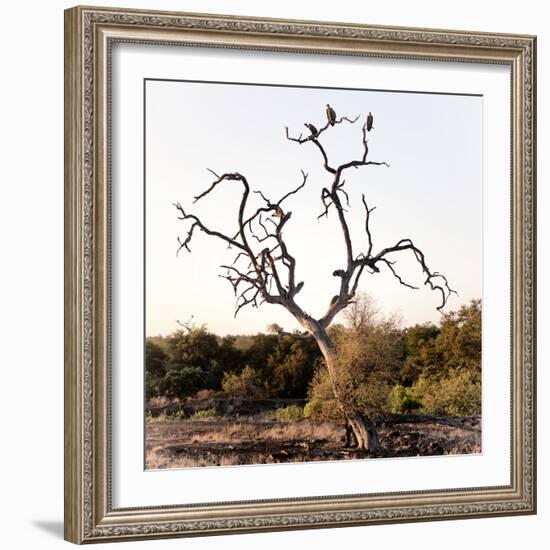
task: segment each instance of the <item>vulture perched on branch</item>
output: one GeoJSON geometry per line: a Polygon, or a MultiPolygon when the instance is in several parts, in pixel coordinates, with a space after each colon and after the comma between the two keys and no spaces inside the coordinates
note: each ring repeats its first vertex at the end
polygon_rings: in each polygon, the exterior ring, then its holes
{"type": "Polygon", "coordinates": [[[367,115],[366,125],[367,131],[371,132],[369,131],[372,129],[373,125],[373,116],[371,112],[370,111],[368,117],[367,115]]]}
{"type": "Polygon", "coordinates": [[[313,125],[314,124],[308,123],[303,124],[308,128],[311,133],[311,136],[316,137],[318,133],[318,129],[313,125]]]}
{"type": "Polygon", "coordinates": [[[276,206],[275,210],[272,215],[272,217],[275,217],[282,218],[284,214],[281,208],[277,206],[276,206]]]}
{"type": "Polygon", "coordinates": [[[329,104],[327,104],[326,107],[326,113],[328,121],[331,126],[335,126],[334,125],[336,121],[336,114],[329,104]]]}

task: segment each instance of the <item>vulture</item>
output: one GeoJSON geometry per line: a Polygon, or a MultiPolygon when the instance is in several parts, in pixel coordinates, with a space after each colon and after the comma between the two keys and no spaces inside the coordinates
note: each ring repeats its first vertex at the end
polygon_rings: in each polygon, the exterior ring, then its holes
{"type": "Polygon", "coordinates": [[[367,115],[366,125],[367,131],[371,132],[369,131],[372,129],[373,125],[373,116],[371,112],[370,111],[368,117],[367,115]]]}
{"type": "Polygon", "coordinates": [[[318,132],[317,128],[313,125],[314,124],[308,123],[303,124],[308,128],[311,133],[311,136],[316,137],[318,133],[318,132]]]}
{"type": "Polygon", "coordinates": [[[272,213],[272,217],[276,217],[280,218],[283,217],[283,212],[281,208],[277,206],[273,214],[272,213]]]}
{"type": "Polygon", "coordinates": [[[331,126],[335,126],[334,125],[336,121],[336,114],[329,104],[327,104],[326,107],[326,113],[328,121],[331,126]]]}

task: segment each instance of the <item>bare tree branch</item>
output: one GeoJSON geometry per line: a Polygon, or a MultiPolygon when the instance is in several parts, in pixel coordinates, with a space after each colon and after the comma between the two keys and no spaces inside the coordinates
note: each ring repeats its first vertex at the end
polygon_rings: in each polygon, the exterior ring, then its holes
{"type": "Polygon", "coordinates": [[[198,229],[227,243],[230,248],[235,247],[238,251],[231,265],[221,265],[227,274],[219,275],[230,283],[236,296],[235,315],[248,304],[258,308],[259,302],[278,303],[300,315],[305,315],[294,301],[294,297],[303,287],[303,282],[296,284],[295,278],[296,260],[289,250],[283,236],[283,230],[291,216],[291,212],[283,212],[282,203],[303,188],[307,180],[307,174],[302,171],[302,182],[273,203],[262,191],[256,192],[266,205],[258,208],[251,215],[247,215],[250,187],[245,177],[238,173],[227,173],[220,175],[212,170],[208,169],[216,178],[205,191],[194,197],[194,202],[203,199],[224,182],[239,181],[244,186],[237,216],[238,232],[231,236],[223,232],[209,228],[196,215],[186,212],[179,202],[174,205],[179,213],[178,219],[192,222],[184,239],[178,238],[179,247],[178,252],[183,248],[190,251],[189,245],[198,229]],[[261,244],[270,239],[274,241],[272,245],[256,251],[251,243],[251,239],[261,244]],[[248,265],[246,269],[240,267],[243,260],[247,261],[248,265]],[[255,223],[264,234],[257,235],[255,223]],[[269,214],[272,216],[266,219],[262,216],[269,214]],[[276,293],[272,292],[275,285],[276,293]],[[267,222],[271,223],[269,228],[267,222]]]}
{"type": "Polygon", "coordinates": [[[370,220],[370,215],[376,207],[369,209],[364,194],[362,194],[362,202],[364,206],[366,214],[365,225],[365,230],[367,234],[368,242],[368,249],[365,257],[370,257],[372,250],[373,246],[373,242],[369,224],[370,220]]]}
{"type": "Polygon", "coordinates": [[[393,267],[394,262],[392,262],[384,258],[382,258],[379,260],[386,264],[394,276],[396,278],[397,278],[401,285],[402,285],[414,290],[418,290],[418,287],[414,286],[403,281],[403,280],[399,274],[397,273],[393,267]]]}
{"type": "Polygon", "coordinates": [[[174,205],[180,213],[179,220],[192,220],[193,222],[188,232],[187,237],[182,241],[179,237],[178,240],[180,246],[177,251],[178,252],[183,248],[190,250],[188,246],[193,236],[193,230],[197,227],[206,234],[222,239],[230,245],[245,250],[244,246],[235,240],[217,231],[207,228],[195,215],[186,213],[179,202],[174,204],[174,205]]]}
{"type": "MultiPolygon", "coordinates": [[[[344,187],[345,180],[341,179],[342,173],[349,168],[357,168],[365,166],[391,166],[385,161],[368,161],[369,152],[367,134],[369,129],[367,119],[362,128],[362,140],[363,152],[361,158],[349,161],[336,166],[331,165],[327,154],[319,139],[320,135],[331,127],[329,122],[319,130],[305,137],[292,137],[286,127],[286,139],[302,144],[311,142],[320,150],[325,170],[334,176],[331,188],[324,187],[321,192],[321,199],[324,209],[317,219],[328,217],[329,209],[334,206],[337,212],[346,251],[347,263],[345,268],[334,270],[333,275],[340,279],[340,292],[332,298],[325,315],[318,320],[321,326],[327,327],[338,313],[350,304],[357,290],[361,277],[366,270],[371,273],[380,273],[378,263],[385,264],[400,284],[412,289],[417,288],[403,280],[393,266],[394,262],[385,257],[389,253],[405,250],[412,250],[426,277],[424,284],[441,293],[442,301],[437,309],[441,310],[445,305],[450,295],[456,292],[450,288],[446,278],[436,272],[431,272],[427,266],[423,252],[408,240],[401,241],[395,246],[386,249],[372,257],[373,241],[370,225],[370,215],[374,208],[369,208],[364,195],[362,195],[362,202],[365,209],[365,229],[367,236],[367,250],[354,259],[352,241],[344,207],[340,195],[344,197],[349,208],[350,205],[349,196],[344,187]]],[[[346,121],[353,125],[359,118],[349,119],[344,117],[335,121],[335,125],[346,121]]]]}
{"type": "Polygon", "coordinates": [[[193,324],[194,315],[191,315],[191,316],[187,321],[183,322],[179,321],[181,320],[176,320],[177,324],[189,332],[193,331],[195,327],[194,322],[193,324]]]}
{"type": "Polygon", "coordinates": [[[377,254],[373,256],[370,255],[361,259],[356,260],[356,266],[364,265],[369,266],[375,273],[379,272],[378,263],[381,262],[388,266],[394,275],[402,285],[415,289],[417,288],[403,281],[401,277],[396,273],[393,267],[394,262],[388,260],[387,255],[408,250],[412,251],[415,258],[420,265],[426,277],[424,284],[430,287],[430,289],[440,292],[442,300],[440,305],[436,308],[440,311],[444,308],[451,294],[458,294],[450,286],[445,276],[437,272],[432,272],[427,265],[423,251],[413,244],[411,239],[406,238],[401,240],[395,245],[390,247],[386,247],[377,254]]]}
{"type": "Polygon", "coordinates": [[[304,281],[296,282],[296,259],[290,252],[283,233],[293,213],[284,209],[283,203],[305,186],[308,176],[303,170],[301,183],[280,197],[277,201],[273,201],[261,190],[254,191],[260,198],[263,204],[251,211],[249,207],[250,187],[245,177],[239,173],[225,173],[220,175],[208,168],[215,179],[206,190],[194,197],[195,203],[204,198],[225,182],[239,181],[243,188],[237,216],[238,231],[232,235],[207,227],[196,215],[186,212],[179,202],[175,204],[181,220],[191,222],[184,239],[178,238],[178,252],[182,249],[190,250],[190,244],[197,230],[226,242],[229,248],[236,247],[237,253],[231,265],[221,265],[226,272],[222,277],[229,281],[233,288],[236,298],[235,315],[248,304],[256,307],[263,302],[280,304],[296,317],[304,327],[326,329],[338,313],[352,303],[362,276],[365,272],[375,274],[380,272],[380,265],[385,265],[400,284],[412,289],[418,288],[404,280],[394,267],[395,263],[388,256],[398,252],[411,251],[426,277],[424,284],[441,294],[442,301],[437,309],[442,310],[453,291],[445,276],[428,268],[424,254],[410,239],[403,239],[393,246],[384,248],[373,256],[373,239],[370,225],[372,209],[368,207],[364,193],[361,198],[365,213],[366,250],[355,256],[344,200],[347,208],[351,208],[351,202],[342,175],[347,169],[368,166],[391,166],[385,161],[373,161],[368,158],[369,153],[367,133],[372,127],[368,128],[368,118],[362,126],[362,153],[360,157],[337,165],[331,164],[326,150],[320,139],[327,130],[344,123],[354,124],[360,119],[343,116],[339,118],[330,117],[334,124],[328,121],[318,129],[310,123],[305,124],[309,131],[308,135],[292,136],[285,126],[286,139],[299,144],[312,143],[320,151],[324,168],[332,177],[331,185],[321,188],[321,202],[324,208],[318,218],[327,217],[332,207],[336,212],[346,254],[346,264],[332,272],[340,281],[339,293],[333,296],[324,315],[316,320],[305,313],[295,302],[295,298],[304,286],[304,281]],[[253,242],[264,247],[259,250],[252,246],[253,242]],[[241,267],[244,260],[246,267],[241,267]]]}

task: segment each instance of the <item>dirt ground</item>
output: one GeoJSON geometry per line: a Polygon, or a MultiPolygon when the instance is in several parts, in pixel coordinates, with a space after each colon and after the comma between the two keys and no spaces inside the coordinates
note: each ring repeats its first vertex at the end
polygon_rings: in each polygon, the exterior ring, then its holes
{"type": "MultiPolygon", "coordinates": [[[[146,422],[146,468],[152,469],[315,461],[326,460],[347,460],[357,458],[374,458],[369,453],[344,447],[345,437],[345,426],[327,422],[319,423],[307,419],[290,422],[247,420],[176,420],[159,417],[150,419],[146,422]]],[[[481,453],[481,417],[424,417],[411,415],[383,419],[377,423],[379,438],[383,451],[376,457],[404,457],[481,453]]]]}

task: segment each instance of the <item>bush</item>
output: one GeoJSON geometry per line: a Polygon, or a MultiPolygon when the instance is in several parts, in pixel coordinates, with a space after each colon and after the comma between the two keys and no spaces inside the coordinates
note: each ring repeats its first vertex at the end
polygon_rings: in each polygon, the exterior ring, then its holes
{"type": "MultiPolygon", "coordinates": [[[[402,367],[403,346],[401,334],[396,319],[388,318],[362,323],[359,329],[342,330],[333,337],[336,350],[335,358],[331,373],[333,378],[334,392],[331,387],[330,378],[325,384],[333,395],[335,390],[340,401],[348,410],[368,416],[376,416],[386,412],[389,395],[393,385],[398,382],[398,375],[402,367]]],[[[326,378],[330,377],[328,371],[324,369],[326,378]]]]}
{"type": "Polygon", "coordinates": [[[261,398],[263,394],[260,379],[258,372],[249,366],[246,366],[239,374],[235,373],[224,373],[222,384],[223,392],[231,397],[250,398],[261,398]]]}
{"type": "Polygon", "coordinates": [[[165,415],[166,419],[171,420],[182,420],[186,419],[185,411],[181,410],[177,410],[179,411],[174,411],[170,412],[165,415]]]}
{"type": "Polygon", "coordinates": [[[295,405],[292,405],[287,407],[282,408],[278,408],[275,412],[275,416],[277,421],[282,422],[296,421],[301,419],[305,416],[302,408],[295,405]]]}
{"type": "Polygon", "coordinates": [[[320,403],[315,401],[310,401],[308,402],[307,402],[303,409],[303,414],[305,418],[315,417],[320,411],[320,403]]]}
{"type": "Polygon", "coordinates": [[[219,416],[216,410],[213,406],[212,408],[196,411],[191,417],[192,420],[200,420],[215,419],[219,418],[219,416]]]}
{"type": "Polygon", "coordinates": [[[474,379],[474,375],[469,371],[462,370],[452,372],[446,377],[439,380],[430,380],[422,376],[413,388],[413,394],[422,404],[422,411],[429,414],[444,414],[454,416],[467,416],[481,413],[481,384],[474,379]]]}
{"type": "Polygon", "coordinates": [[[388,405],[390,413],[399,414],[406,414],[421,408],[421,404],[415,396],[413,388],[408,388],[401,385],[395,385],[392,389],[388,397],[388,405]]]}
{"type": "Polygon", "coordinates": [[[342,421],[344,417],[335,399],[328,373],[327,368],[323,366],[316,370],[308,393],[309,400],[304,407],[304,416],[316,420],[342,421]]]}

